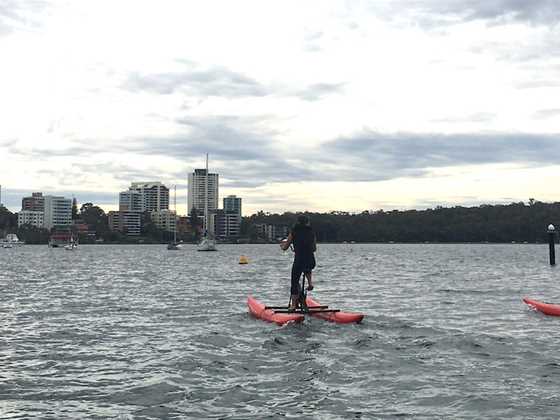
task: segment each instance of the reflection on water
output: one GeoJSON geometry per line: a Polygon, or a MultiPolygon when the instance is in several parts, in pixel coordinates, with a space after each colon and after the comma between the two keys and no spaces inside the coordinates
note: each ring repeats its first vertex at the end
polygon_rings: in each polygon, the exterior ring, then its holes
{"type": "Polygon", "coordinates": [[[560,381],[559,318],[549,318],[529,310],[520,300],[525,295],[560,302],[559,274],[547,264],[547,248],[535,245],[319,245],[315,297],[323,303],[368,314],[362,325],[336,325],[312,318],[302,324],[279,327],[249,317],[244,303],[249,293],[269,304],[285,304],[288,300],[291,253],[281,253],[276,245],[221,245],[218,253],[199,253],[191,245],[179,252],[168,252],[165,246],[80,246],[79,251],[71,253],[36,245],[0,251],[0,364],[0,418],[272,418],[290,416],[298,418],[451,417],[493,418],[514,417],[554,418],[559,415],[554,403],[560,381]],[[238,265],[239,255],[246,255],[251,263],[238,265]]]}

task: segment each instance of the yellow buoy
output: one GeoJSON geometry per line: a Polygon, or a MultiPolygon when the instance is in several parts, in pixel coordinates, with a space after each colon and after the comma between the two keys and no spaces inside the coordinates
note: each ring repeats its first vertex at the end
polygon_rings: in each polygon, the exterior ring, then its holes
{"type": "Polygon", "coordinates": [[[248,264],[249,262],[247,257],[243,255],[241,255],[239,260],[239,264],[248,264]]]}

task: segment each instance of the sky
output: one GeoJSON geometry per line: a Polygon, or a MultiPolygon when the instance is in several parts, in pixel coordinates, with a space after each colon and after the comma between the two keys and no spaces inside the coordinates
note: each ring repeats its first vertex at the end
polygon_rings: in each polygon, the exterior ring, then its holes
{"type": "Polygon", "coordinates": [[[118,208],[118,193],[138,181],[161,181],[170,187],[177,186],[177,211],[186,214],[187,173],[204,166],[207,152],[211,172],[220,173],[220,197],[235,194],[243,198],[243,213],[298,211],[351,211],[431,208],[437,206],[471,206],[535,200],[560,202],[560,3],[556,0],[424,0],[364,1],[356,0],[206,1],[85,1],[1,0],[0,5],[0,177],[3,204],[17,212],[22,198],[34,191],[77,198],[79,203],[92,202],[109,211],[118,208]]]}

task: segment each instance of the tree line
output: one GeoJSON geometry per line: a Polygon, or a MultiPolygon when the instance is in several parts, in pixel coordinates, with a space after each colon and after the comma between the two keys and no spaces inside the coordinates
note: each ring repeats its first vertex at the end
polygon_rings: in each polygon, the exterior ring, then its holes
{"type": "MultiPolygon", "coordinates": [[[[546,228],[551,223],[560,227],[560,202],[547,203],[530,199],[527,203],[519,202],[503,205],[492,205],[486,204],[474,207],[439,207],[423,210],[364,211],[360,213],[353,213],[338,211],[323,213],[306,212],[320,242],[482,242],[496,243],[525,242],[533,243],[546,241],[546,228]]],[[[110,243],[142,242],[147,243],[162,243],[172,239],[172,233],[157,228],[151,221],[148,214],[143,215],[141,238],[131,238],[109,229],[107,215],[102,208],[86,202],[79,210],[74,209],[73,217],[88,225],[90,234],[80,238],[80,242],[85,243],[100,240],[110,243]]],[[[17,215],[0,205],[0,232],[3,236],[8,233],[17,233],[21,240],[31,244],[38,243],[47,243],[50,234],[48,230],[25,225],[17,228],[17,215]]],[[[249,217],[243,217],[241,234],[248,241],[263,241],[255,227],[259,224],[266,224],[292,226],[300,213],[287,212],[280,214],[272,214],[261,211],[249,217]]],[[[191,235],[177,238],[186,242],[194,242],[198,237],[191,235]]]]}
{"type": "MultiPolygon", "coordinates": [[[[560,203],[545,203],[530,199],[528,203],[518,202],[505,205],[490,205],[486,204],[475,207],[438,207],[425,210],[364,211],[360,213],[352,213],[335,211],[328,213],[305,213],[309,218],[316,234],[318,241],[323,242],[448,242],[485,242],[494,243],[525,242],[534,243],[547,241],[546,231],[549,224],[560,225],[560,203]]],[[[293,225],[297,217],[297,213],[270,214],[261,211],[244,221],[244,234],[255,235],[252,226],[259,223],[293,225]]]]}

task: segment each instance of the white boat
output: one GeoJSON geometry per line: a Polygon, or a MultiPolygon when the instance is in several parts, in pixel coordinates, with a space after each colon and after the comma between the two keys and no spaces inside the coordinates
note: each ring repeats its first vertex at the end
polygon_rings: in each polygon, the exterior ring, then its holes
{"type": "Polygon", "coordinates": [[[64,246],[65,251],[66,250],[73,251],[77,249],[78,245],[77,239],[76,241],[73,236],[73,234],[70,238],[69,243],[64,246]]]}
{"type": "Polygon", "coordinates": [[[168,244],[167,247],[168,250],[179,250],[181,249],[181,245],[177,243],[176,232],[177,234],[177,223],[176,202],[176,184],[174,187],[174,207],[175,215],[174,232],[174,237],[173,242],[168,244]]]}
{"type": "Polygon", "coordinates": [[[198,251],[216,251],[216,245],[215,240],[212,236],[208,231],[208,169],[208,154],[206,154],[205,192],[204,209],[204,226],[203,224],[204,232],[203,237],[201,241],[198,246],[198,251]]]}
{"type": "Polygon", "coordinates": [[[198,251],[217,251],[214,239],[209,237],[203,237],[201,241],[198,246],[198,251]]]}
{"type": "Polygon", "coordinates": [[[23,245],[26,243],[24,242],[19,240],[18,236],[16,234],[12,233],[11,234],[7,234],[5,238],[1,240],[0,241],[2,248],[11,248],[23,245]]]}

